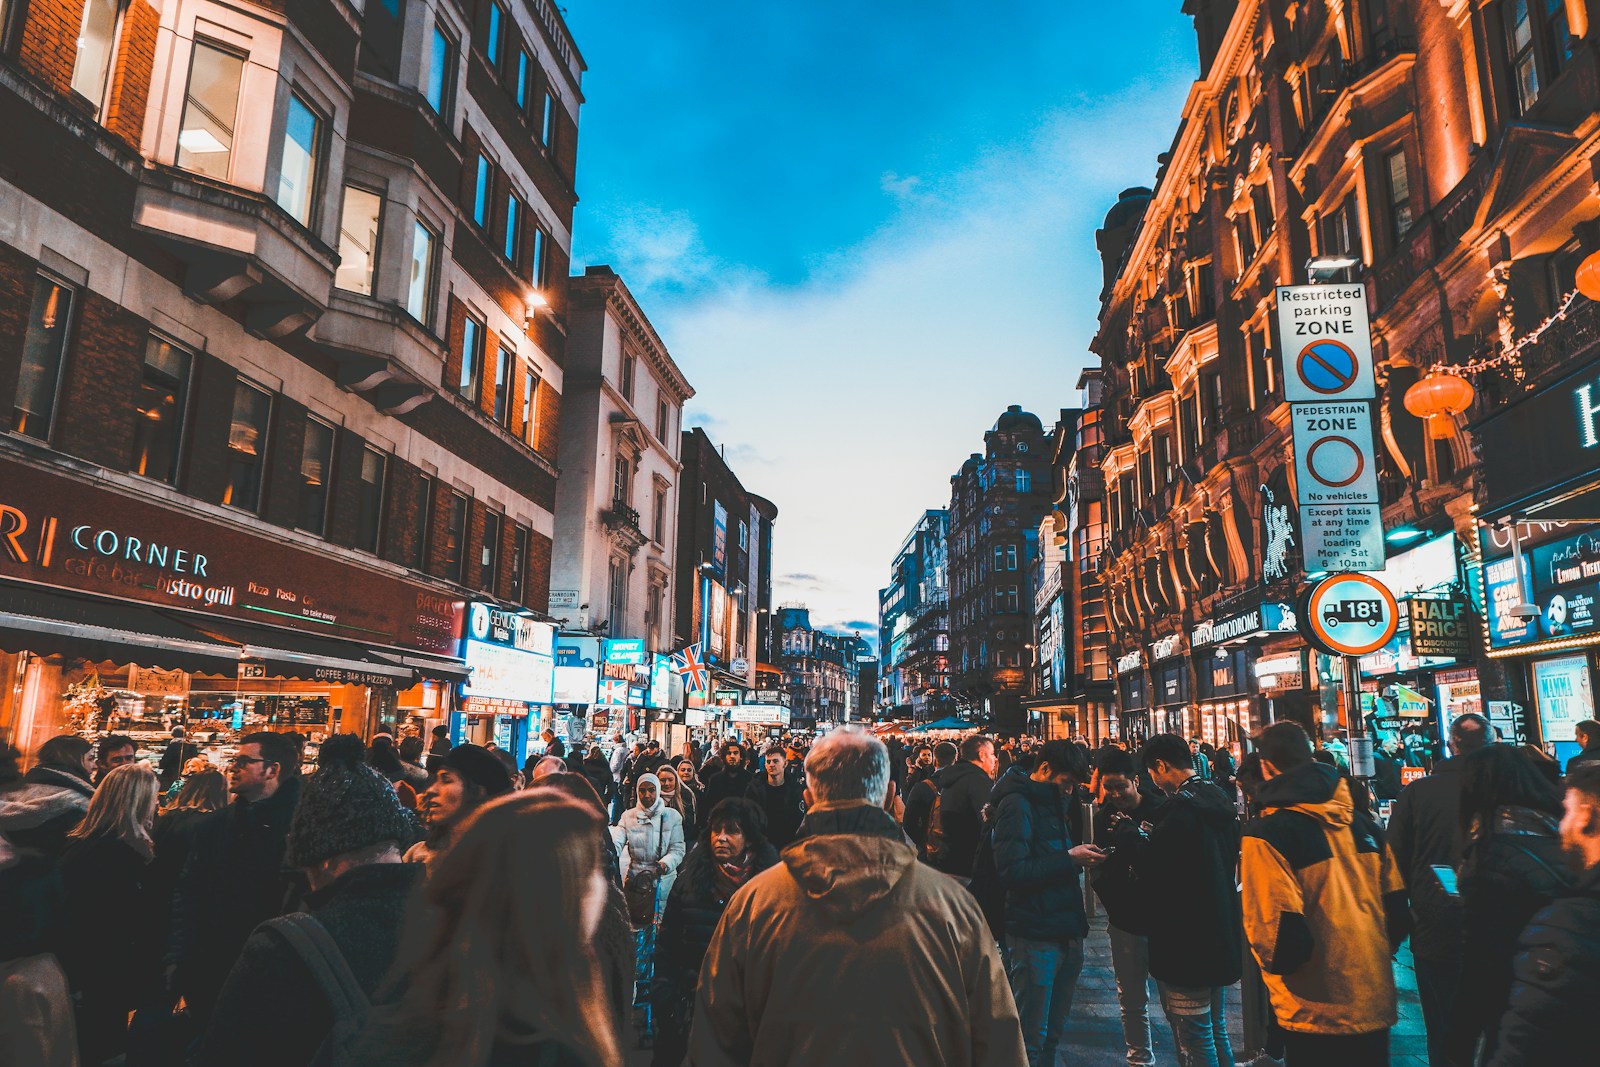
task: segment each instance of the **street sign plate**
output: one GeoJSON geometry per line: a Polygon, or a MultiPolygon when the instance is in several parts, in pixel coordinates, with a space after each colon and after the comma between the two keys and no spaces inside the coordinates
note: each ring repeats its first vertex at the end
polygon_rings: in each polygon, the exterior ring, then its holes
{"type": "Polygon", "coordinates": [[[1314,573],[1318,571],[1334,572],[1347,570],[1380,571],[1385,570],[1386,556],[1380,505],[1366,504],[1304,505],[1300,511],[1303,553],[1306,569],[1314,573]]]}
{"type": "Polygon", "coordinates": [[[1276,291],[1280,349],[1283,354],[1285,398],[1292,402],[1371,399],[1376,396],[1365,287],[1361,284],[1333,285],[1279,286],[1276,291]]]}
{"type": "Polygon", "coordinates": [[[1297,496],[1300,509],[1303,555],[1307,571],[1384,570],[1385,552],[1377,479],[1377,466],[1370,405],[1363,400],[1325,403],[1292,403],[1291,420],[1295,455],[1297,496]]]}
{"type": "Polygon", "coordinates": [[[1309,588],[1301,616],[1302,630],[1317,647],[1330,654],[1348,656],[1366,655],[1386,645],[1393,637],[1397,628],[1399,609],[1393,594],[1377,579],[1360,573],[1340,573],[1328,576],[1309,588]]]}

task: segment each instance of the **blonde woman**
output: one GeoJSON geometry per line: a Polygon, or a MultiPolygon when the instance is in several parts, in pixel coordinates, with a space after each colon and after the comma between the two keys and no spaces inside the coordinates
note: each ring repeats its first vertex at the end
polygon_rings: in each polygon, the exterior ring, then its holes
{"type": "Polygon", "coordinates": [[[391,1006],[375,1011],[360,1040],[355,1061],[395,1067],[494,1067],[527,1064],[555,1067],[622,1067],[617,1038],[592,945],[609,890],[600,866],[599,837],[604,822],[594,808],[552,789],[538,788],[492,800],[471,816],[448,851],[435,860],[429,877],[413,904],[390,983],[403,994],[391,1006]]]}
{"type": "Polygon", "coordinates": [[[154,852],[151,833],[156,813],[160,779],[148,763],[119,765],[104,776],[92,798],[86,816],[70,834],[61,862],[65,915],[72,917],[63,933],[60,956],[72,989],[79,995],[78,1032],[81,1061],[96,1065],[125,1051],[128,1016],[157,981],[159,932],[151,928],[157,905],[147,891],[148,867],[154,852]],[[109,935],[103,919],[116,916],[116,933],[109,935]]]}

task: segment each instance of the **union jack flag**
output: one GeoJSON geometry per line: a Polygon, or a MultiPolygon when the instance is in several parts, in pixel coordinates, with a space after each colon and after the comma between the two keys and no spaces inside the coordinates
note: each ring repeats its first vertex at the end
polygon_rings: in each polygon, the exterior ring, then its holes
{"type": "Polygon", "coordinates": [[[686,688],[691,691],[706,692],[709,688],[709,673],[704,662],[700,644],[688,646],[672,656],[672,668],[674,672],[685,676],[686,688]]]}
{"type": "Polygon", "coordinates": [[[628,706],[629,688],[628,682],[614,679],[602,679],[599,684],[597,695],[596,704],[603,706],[624,707],[628,706]]]}

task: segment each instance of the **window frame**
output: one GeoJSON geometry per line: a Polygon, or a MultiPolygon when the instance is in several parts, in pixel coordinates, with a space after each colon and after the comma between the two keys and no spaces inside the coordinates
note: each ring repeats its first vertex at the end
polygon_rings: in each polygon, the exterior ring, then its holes
{"type": "MultiPolygon", "coordinates": [[[[35,304],[42,298],[48,301],[49,296],[40,292],[46,284],[68,294],[68,306],[64,315],[57,311],[57,321],[62,332],[55,348],[53,375],[50,385],[49,408],[48,413],[28,412],[32,415],[44,415],[45,427],[42,435],[33,433],[26,429],[26,420],[17,420],[22,383],[20,371],[14,391],[10,424],[11,432],[48,445],[55,436],[60,411],[66,366],[75,337],[76,315],[81,288],[48,271],[39,270],[34,273],[35,286],[23,332],[22,353],[26,355],[28,338],[31,332],[35,304]]],[[[57,329],[54,325],[45,329],[57,329]]]]}
{"type": "Polygon", "coordinates": [[[526,570],[531,547],[531,530],[527,526],[513,522],[512,552],[510,582],[507,597],[515,603],[526,604],[526,570]]]}
{"type": "MultiPolygon", "coordinates": [[[[110,88],[114,80],[116,68],[121,52],[120,46],[125,17],[128,6],[127,0],[109,0],[112,11],[109,39],[106,44],[103,64],[99,72],[99,84],[97,96],[91,97],[78,87],[78,61],[85,55],[82,48],[75,49],[73,68],[69,75],[69,85],[73,93],[92,104],[97,122],[102,122],[106,116],[110,98],[110,88]]],[[[74,37],[75,42],[82,41],[90,15],[94,9],[96,0],[86,0],[80,13],[79,33],[74,37]]],[[[5,12],[0,9],[0,17],[4,17],[5,12]]]]}
{"type": "Polygon", "coordinates": [[[547,286],[549,251],[551,236],[541,223],[535,218],[532,230],[529,264],[529,280],[536,289],[542,290],[547,286]]]}
{"type": "Polygon", "coordinates": [[[189,429],[188,410],[192,394],[195,354],[193,350],[158,332],[152,332],[147,336],[145,357],[141,360],[140,391],[148,382],[148,373],[152,368],[150,361],[151,345],[161,344],[183,355],[185,367],[174,404],[177,429],[172,445],[172,456],[169,476],[159,476],[138,470],[139,434],[135,432],[134,453],[130,458],[130,472],[139,477],[148,478],[176,488],[181,477],[189,429]]]}
{"type": "MultiPolygon", "coordinates": [[[[262,509],[266,486],[266,475],[273,439],[273,423],[278,395],[272,390],[242,375],[235,379],[233,407],[236,411],[241,390],[251,390],[265,397],[267,401],[265,413],[259,435],[259,444],[255,452],[255,471],[254,498],[249,507],[231,500],[235,487],[233,475],[233,460],[230,455],[228,462],[229,477],[222,504],[246,513],[259,516],[262,509]]],[[[227,446],[228,453],[243,453],[242,449],[235,449],[231,442],[233,415],[230,411],[230,440],[227,446]]]]}
{"type": "Polygon", "coordinates": [[[470,497],[455,488],[450,488],[449,493],[446,536],[441,563],[447,579],[460,584],[464,584],[467,542],[470,522],[470,497]],[[455,541],[454,560],[450,556],[451,551],[450,542],[453,535],[455,541]]]}
{"type": "Polygon", "coordinates": [[[492,595],[496,595],[498,574],[505,521],[503,513],[488,509],[485,513],[484,526],[484,535],[480,550],[479,568],[477,588],[492,595]]]}
{"type": "Polygon", "coordinates": [[[482,378],[485,367],[484,361],[487,327],[486,323],[469,312],[465,312],[462,321],[461,361],[458,379],[453,388],[457,396],[475,405],[482,397],[482,378]]]}
{"type": "Polygon", "coordinates": [[[179,114],[178,131],[178,142],[173,156],[174,166],[181,170],[224,182],[231,180],[238,135],[240,105],[243,94],[243,77],[245,68],[249,61],[249,53],[214,38],[196,35],[191,42],[188,67],[186,71],[183,104],[179,114]],[[187,122],[194,84],[195,62],[202,49],[237,60],[239,65],[239,75],[234,100],[230,141],[226,148],[226,163],[221,173],[213,173],[185,163],[182,155],[187,151],[196,156],[208,155],[185,148],[181,140],[188,127],[187,122]]]}
{"type": "Polygon", "coordinates": [[[321,207],[319,189],[323,175],[323,168],[330,118],[314,105],[305,93],[291,86],[278,143],[278,191],[271,199],[294,221],[309,230],[315,231],[320,223],[321,207]],[[308,179],[304,193],[305,204],[303,219],[283,199],[289,147],[292,139],[291,124],[296,103],[313,119],[313,135],[309,153],[308,179]]]}
{"type": "Polygon", "coordinates": [[[494,422],[509,431],[515,410],[514,403],[514,387],[517,357],[513,349],[502,343],[497,346],[495,376],[494,422]]]}
{"type": "Polygon", "coordinates": [[[437,311],[441,247],[444,235],[417,214],[413,220],[410,272],[414,272],[419,260],[417,248],[419,235],[425,234],[428,242],[422,298],[423,302],[422,315],[418,315],[412,306],[416,290],[416,278],[408,278],[405,311],[430,331],[434,327],[437,311]]]}
{"type": "Polygon", "coordinates": [[[497,0],[489,0],[486,30],[483,42],[483,53],[491,68],[498,74],[506,40],[506,25],[509,15],[497,0]]]}
{"type": "Polygon", "coordinates": [[[429,40],[430,60],[425,83],[421,88],[421,95],[428,106],[445,124],[451,120],[455,102],[456,67],[459,60],[459,40],[445,28],[443,23],[435,18],[429,40]],[[436,87],[439,98],[436,102],[432,96],[436,87]],[[445,62],[438,63],[442,56],[445,62]]]}
{"type": "Polygon", "coordinates": [[[338,446],[338,426],[329,420],[308,412],[297,476],[297,496],[294,529],[321,538],[326,538],[329,504],[332,498],[332,481],[338,446]],[[320,506],[317,525],[308,524],[307,504],[313,484],[308,481],[307,464],[313,457],[307,453],[311,445],[313,426],[326,431],[326,451],[320,475],[320,506]]]}
{"type": "Polygon", "coordinates": [[[504,257],[515,269],[518,265],[523,243],[522,233],[526,220],[528,209],[526,202],[513,190],[508,190],[506,196],[506,207],[505,230],[501,244],[501,251],[504,257]]]}
{"type": "Polygon", "coordinates": [[[534,447],[538,419],[537,390],[542,381],[542,377],[530,363],[525,365],[523,378],[524,390],[522,438],[529,447],[534,447]]]}
{"type": "Polygon", "coordinates": [[[384,217],[386,213],[386,198],[383,192],[374,190],[358,183],[346,181],[341,187],[340,214],[338,236],[338,249],[340,256],[340,264],[335,271],[334,287],[340,291],[373,296],[377,289],[377,275],[383,240],[384,217]],[[372,248],[367,251],[368,262],[367,285],[366,289],[352,288],[339,284],[340,271],[345,267],[344,247],[348,233],[347,222],[350,215],[350,196],[352,192],[375,198],[378,208],[372,236],[372,248]]]}
{"type": "Polygon", "coordinates": [[[375,554],[380,553],[384,528],[384,509],[388,498],[389,454],[368,444],[363,444],[361,466],[357,479],[356,549],[375,554]],[[378,477],[375,484],[367,480],[367,461],[375,456],[379,464],[378,477]],[[376,485],[376,496],[371,506],[372,523],[370,537],[367,532],[368,500],[368,486],[376,485]]]}
{"type": "Polygon", "coordinates": [[[476,154],[473,194],[469,215],[474,225],[486,234],[490,231],[492,219],[492,201],[495,167],[485,152],[480,149],[476,154]]]}
{"type": "Polygon", "coordinates": [[[1412,207],[1409,174],[1409,163],[1405,147],[1402,143],[1381,156],[1381,163],[1387,204],[1386,223],[1391,240],[1398,246],[1412,230],[1415,224],[1415,215],[1412,207]],[[1404,185],[1404,190],[1397,188],[1395,168],[1398,161],[1400,171],[1399,182],[1404,185]]]}

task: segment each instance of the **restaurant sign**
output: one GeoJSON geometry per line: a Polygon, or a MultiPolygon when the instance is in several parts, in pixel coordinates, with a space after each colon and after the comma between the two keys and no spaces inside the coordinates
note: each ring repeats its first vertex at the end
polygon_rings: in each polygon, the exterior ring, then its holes
{"type": "Polygon", "coordinates": [[[461,633],[462,602],[444,592],[153,503],[0,457],[0,576],[266,625],[283,626],[324,636],[453,656],[461,633]]]}

